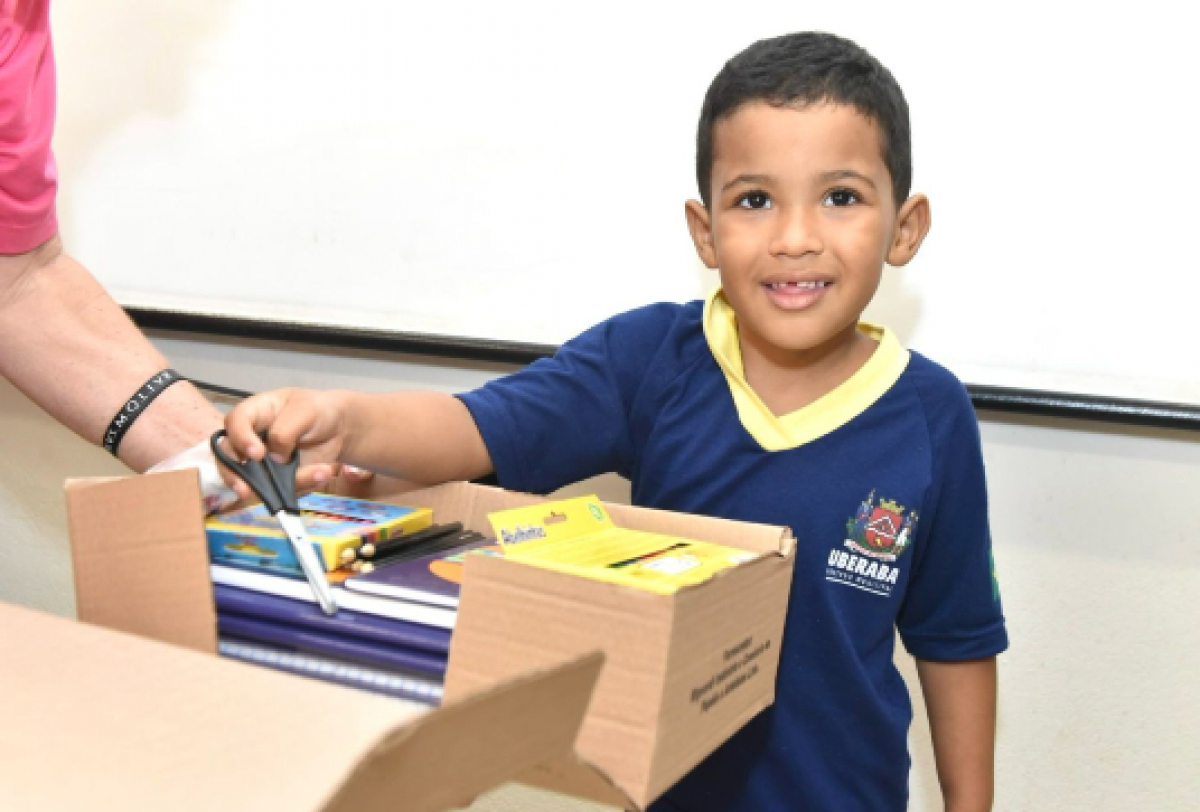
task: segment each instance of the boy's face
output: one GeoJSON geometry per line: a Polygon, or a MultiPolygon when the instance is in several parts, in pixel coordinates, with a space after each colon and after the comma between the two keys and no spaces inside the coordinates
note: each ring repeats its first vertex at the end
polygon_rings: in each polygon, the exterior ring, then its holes
{"type": "Polygon", "coordinates": [[[710,208],[692,200],[687,203],[688,222],[700,257],[709,267],[718,269],[725,294],[737,315],[743,352],[799,358],[852,348],[860,339],[855,326],[877,289],[885,261],[900,266],[913,257],[929,226],[928,202],[916,195],[898,209],[893,197],[890,174],[883,160],[881,131],[874,122],[846,105],[820,104],[801,109],[752,102],[716,124],[710,208]]]}

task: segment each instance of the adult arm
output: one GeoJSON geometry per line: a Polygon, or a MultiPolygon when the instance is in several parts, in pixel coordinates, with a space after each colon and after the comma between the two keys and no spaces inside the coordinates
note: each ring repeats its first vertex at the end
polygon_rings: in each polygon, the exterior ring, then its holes
{"type": "Polygon", "coordinates": [[[947,812],[985,812],[992,809],[994,789],[994,767],[997,672],[996,657],[978,660],[958,662],[939,662],[917,659],[917,666],[930,724],[937,771],[947,812]]]}
{"type": "MultiPolygon", "coordinates": [[[[87,270],[63,251],[57,235],[30,252],[0,256],[0,373],[43,409],[89,442],[99,444],[114,414],[148,379],[170,365],[87,270]]],[[[196,444],[222,425],[222,416],[192,384],[181,381],[167,388],[133,423],[119,446],[119,457],[134,470],[141,471],[196,444]]]]}
{"type": "MultiPolygon", "coordinates": [[[[62,250],[55,210],[57,173],[51,148],[55,109],[55,64],[49,24],[48,0],[0,0],[0,372],[36,403],[88,441],[99,444],[111,418],[149,379],[169,365],[87,270],[62,250]]],[[[199,442],[221,424],[221,416],[190,383],[176,383],[164,391],[133,423],[118,448],[122,460],[139,472],[199,442]]]]}

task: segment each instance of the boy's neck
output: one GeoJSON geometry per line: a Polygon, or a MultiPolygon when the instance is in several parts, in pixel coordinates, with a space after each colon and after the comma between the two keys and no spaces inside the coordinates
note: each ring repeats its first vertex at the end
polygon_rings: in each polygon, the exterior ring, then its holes
{"type": "Polygon", "coordinates": [[[798,352],[775,347],[742,329],[739,324],[738,333],[745,380],[775,416],[784,416],[811,404],[847,381],[869,360],[879,343],[853,326],[821,346],[798,352]]]}

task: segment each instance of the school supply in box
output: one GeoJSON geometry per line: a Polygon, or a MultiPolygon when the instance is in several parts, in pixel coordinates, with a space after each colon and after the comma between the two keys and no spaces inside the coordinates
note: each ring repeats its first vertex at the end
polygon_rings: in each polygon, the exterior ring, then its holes
{"type": "Polygon", "coordinates": [[[488,517],[506,558],[587,578],[668,595],[682,587],[704,582],[720,571],[754,559],[758,556],[744,550],[692,539],[616,527],[603,504],[593,495],[491,513],[488,517]]]}
{"type": "Polygon", "coordinates": [[[414,601],[449,607],[457,607],[461,588],[464,556],[475,551],[481,554],[499,555],[503,552],[494,539],[469,531],[450,535],[448,548],[412,557],[392,558],[368,573],[355,574],[345,580],[344,586],[351,591],[388,598],[414,601]]]}
{"type": "MultiPolygon", "coordinates": [[[[449,714],[434,711],[429,718],[437,737],[432,752],[408,750],[389,761],[388,746],[408,747],[407,732],[363,725],[408,705],[299,679],[179,651],[178,645],[213,652],[217,647],[212,581],[195,474],[184,471],[107,481],[74,481],[67,490],[78,612],[87,625],[55,620],[55,629],[31,628],[15,650],[36,650],[40,658],[17,657],[18,665],[55,655],[54,666],[16,675],[22,689],[46,688],[4,723],[41,753],[56,740],[72,742],[79,754],[98,747],[115,756],[88,776],[88,789],[156,791],[141,807],[220,809],[232,785],[249,807],[280,808],[279,791],[312,786],[288,808],[326,808],[324,798],[343,798],[338,810],[393,805],[426,808],[429,768],[455,779],[438,783],[438,796],[452,788],[456,807],[511,775],[625,809],[643,809],[771,702],[795,555],[791,532],[783,528],[619,505],[603,506],[620,526],[745,549],[755,559],[669,596],[629,589],[492,555],[466,555],[459,611],[367,596],[342,588],[340,616],[353,599],[447,615],[455,633],[442,706],[469,696],[449,714]],[[561,683],[520,682],[539,669],[558,669],[580,651],[603,649],[607,664],[593,696],[582,696],[578,713],[588,708],[584,726],[564,731],[558,751],[538,744],[537,757],[511,762],[572,713],[561,683]],[[302,782],[255,782],[254,777],[286,771],[299,757],[320,768],[336,761],[348,782],[323,783],[322,769],[306,770],[302,782]],[[138,776],[180,770],[179,749],[214,737],[237,746],[190,747],[186,776],[161,787],[138,776]],[[137,735],[111,736],[112,702],[129,711],[121,717],[137,735]],[[373,777],[396,781],[415,761],[422,766],[413,782],[382,786],[373,777]],[[175,644],[149,644],[127,634],[107,634],[93,623],[175,644]],[[513,701],[509,715],[497,715],[492,700],[513,701]],[[217,697],[217,702],[180,702],[189,695],[217,697]],[[494,775],[490,784],[478,780],[484,767],[494,775]],[[230,731],[239,723],[248,728],[240,738],[230,731]],[[344,798],[339,785],[361,793],[344,798]]],[[[489,514],[546,500],[469,483],[453,483],[392,497],[404,506],[428,508],[439,520],[490,533],[489,514]]],[[[8,786],[24,788],[40,801],[63,785],[59,773],[19,759],[8,786]]],[[[225,566],[225,571],[296,587],[298,600],[314,601],[304,581],[225,566]]],[[[0,623],[0,636],[14,632],[11,612],[0,623]]]]}
{"type": "MultiPolygon", "coordinates": [[[[297,499],[304,529],[325,570],[332,571],[358,557],[360,546],[380,542],[425,529],[432,523],[433,511],[313,492],[297,499]]],[[[212,516],[206,522],[210,559],[214,563],[235,565],[287,574],[302,571],[285,533],[262,504],[251,508],[212,516]]]]}
{"type": "Polygon", "coordinates": [[[441,681],[403,674],[319,655],[285,650],[254,642],[221,636],[218,642],[218,652],[225,657],[289,673],[434,706],[440,703],[443,689],[441,681]]]}
{"type": "MultiPolygon", "coordinates": [[[[456,611],[452,608],[380,597],[352,592],[340,586],[330,586],[339,609],[400,620],[446,630],[454,628],[456,611]]],[[[312,604],[315,600],[307,584],[291,575],[250,570],[240,566],[231,566],[215,563],[210,565],[210,576],[213,583],[257,592],[312,604]]]]}
{"type": "MultiPolygon", "coordinates": [[[[405,601],[379,601],[368,609],[415,617],[419,623],[347,608],[346,601],[336,598],[340,611],[327,615],[307,600],[300,600],[294,573],[285,574],[211,565],[220,654],[243,662],[433,705],[440,701],[441,687],[447,668],[451,630],[426,623],[453,623],[453,612],[426,607],[434,612],[406,612],[405,601]],[[220,583],[221,578],[232,579],[241,587],[220,583]]],[[[417,550],[426,548],[429,539],[414,545],[417,550]]],[[[439,537],[462,535],[452,532],[439,537]]],[[[351,598],[350,605],[362,609],[351,598]]]]}
{"type": "Polygon", "coordinates": [[[379,667],[420,674],[441,680],[446,670],[450,638],[450,631],[408,622],[341,610],[332,617],[322,615],[310,604],[221,585],[214,585],[214,597],[217,610],[218,631],[222,635],[266,644],[293,651],[314,653],[379,667]]]}
{"type": "Polygon", "coordinates": [[[242,478],[261,499],[263,511],[274,516],[287,543],[286,549],[302,571],[323,611],[332,616],[337,610],[324,570],[307,535],[296,496],[296,476],[298,469],[298,452],[294,449],[287,461],[279,461],[269,455],[260,460],[236,460],[223,450],[221,442],[226,436],[226,429],[219,429],[210,437],[209,444],[216,458],[242,478]]]}
{"type": "Polygon", "coordinates": [[[343,608],[334,616],[327,616],[311,603],[291,599],[253,590],[228,586],[218,583],[213,586],[214,602],[219,616],[237,616],[275,623],[283,626],[317,631],[349,639],[366,641],[377,645],[431,652],[444,657],[448,654],[451,640],[451,631],[447,629],[343,608]]]}
{"type": "Polygon", "coordinates": [[[398,537],[362,545],[359,552],[363,569],[369,571],[379,564],[398,558],[407,558],[451,547],[482,535],[463,529],[461,521],[442,524],[433,524],[421,530],[398,537]]]}
{"type": "Polygon", "coordinates": [[[241,616],[218,613],[218,634],[223,636],[261,643],[290,651],[317,654],[403,673],[419,674],[439,680],[444,677],[447,666],[447,655],[414,649],[383,645],[368,641],[241,616]]]}

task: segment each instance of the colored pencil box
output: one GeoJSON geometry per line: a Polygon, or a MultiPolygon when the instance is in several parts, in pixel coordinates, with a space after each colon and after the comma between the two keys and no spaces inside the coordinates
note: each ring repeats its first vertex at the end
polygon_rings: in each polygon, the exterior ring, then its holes
{"type": "Polygon", "coordinates": [[[668,595],[683,587],[702,583],[721,571],[732,568],[755,558],[756,554],[745,550],[693,539],[617,527],[602,504],[595,496],[582,496],[490,513],[488,517],[506,558],[590,579],[668,595]]]}
{"type": "MultiPolygon", "coordinates": [[[[307,534],[326,570],[331,571],[341,566],[343,551],[356,550],[364,543],[384,540],[423,529],[432,524],[433,512],[426,508],[411,508],[385,503],[317,493],[302,495],[298,500],[307,534]]],[[[205,522],[210,558],[215,563],[225,563],[286,573],[301,573],[300,566],[278,521],[261,504],[250,508],[212,516],[205,522]]]]}

